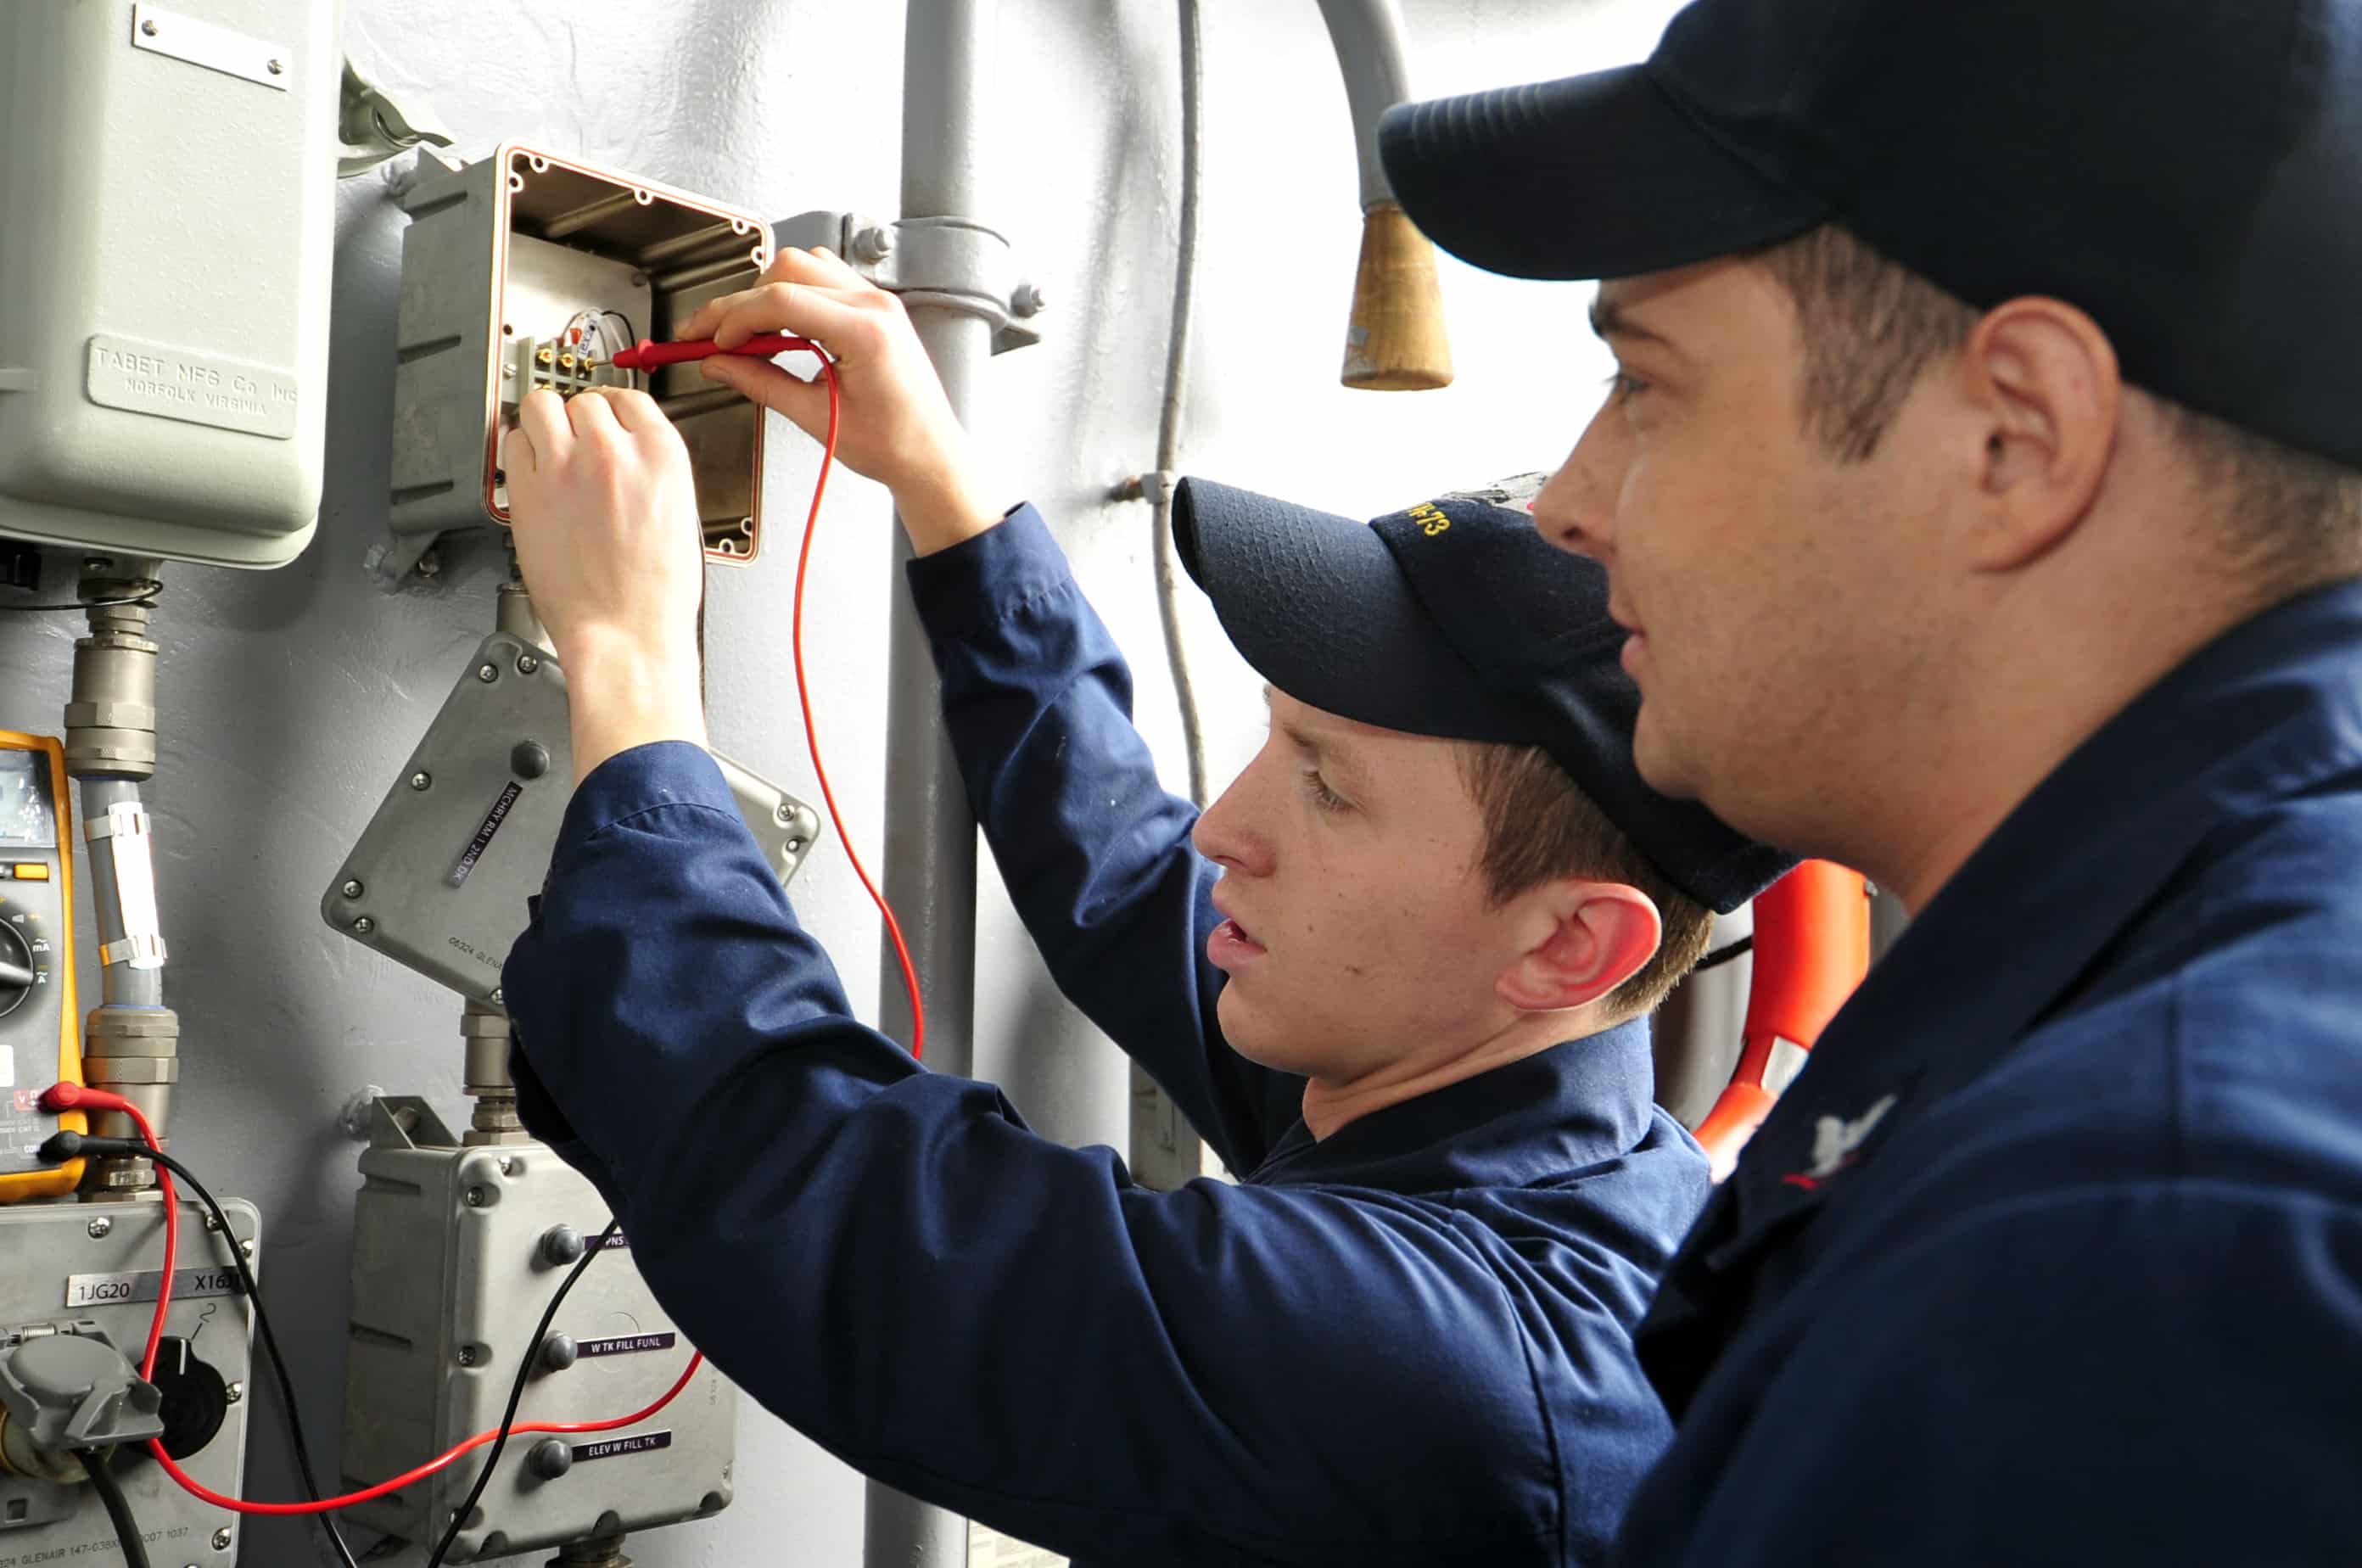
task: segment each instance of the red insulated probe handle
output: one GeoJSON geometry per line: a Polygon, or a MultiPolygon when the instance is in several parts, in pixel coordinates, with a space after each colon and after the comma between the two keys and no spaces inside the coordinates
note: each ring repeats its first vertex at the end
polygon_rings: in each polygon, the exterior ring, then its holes
{"type": "Polygon", "coordinates": [[[711,339],[660,343],[643,339],[636,347],[617,352],[611,361],[615,367],[630,370],[642,370],[701,359],[720,353],[765,358],[793,351],[816,351],[816,345],[803,338],[772,334],[756,336],[734,348],[722,349],[711,339]]]}

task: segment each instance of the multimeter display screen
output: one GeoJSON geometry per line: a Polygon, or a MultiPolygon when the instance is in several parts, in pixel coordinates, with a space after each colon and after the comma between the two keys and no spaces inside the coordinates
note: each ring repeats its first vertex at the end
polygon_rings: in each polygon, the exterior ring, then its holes
{"type": "Polygon", "coordinates": [[[56,848],[57,835],[45,756],[36,751],[0,748],[0,847],[56,848]]]}

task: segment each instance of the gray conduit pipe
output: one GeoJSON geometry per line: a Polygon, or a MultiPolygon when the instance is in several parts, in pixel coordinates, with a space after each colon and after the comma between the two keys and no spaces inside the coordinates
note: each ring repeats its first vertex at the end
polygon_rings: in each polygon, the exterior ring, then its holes
{"type": "MultiPolygon", "coordinates": [[[[974,1070],[976,831],[941,714],[932,655],[902,579],[909,544],[898,526],[892,582],[885,827],[885,888],[903,927],[927,1016],[926,1058],[929,1068],[962,1076],[974,1070]]],[[[982,215],[982,131],[997,17],[994,0],[909,0],[906,12],[901,216],[977,218],[982,215]]],[[[967,1560],[966,1521],[871,1480],[866,1488],[864,1560],[868,1568],[962,1568],[967,1560]]],[[[978,315],[921,300],[909,312],[959,418],[970,422],[991,348],[992,326],[978,315]]],[[[889,1034],[910,1039],[909,1008],[890,953],[881,969],[880,1022],[889,1034]]]]}

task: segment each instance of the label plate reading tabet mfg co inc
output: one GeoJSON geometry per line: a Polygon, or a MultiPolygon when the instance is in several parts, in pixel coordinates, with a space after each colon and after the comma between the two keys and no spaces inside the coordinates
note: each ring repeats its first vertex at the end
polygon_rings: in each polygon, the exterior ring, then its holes
{"type": "MultiPolygon", "coordinates": [[[[68,1308],[149,1303],[158,1299],[162,1271],[135,1272],[77,1274],[67,1277],[64,1305],[68,1308]]],[[[237,1272],[225,1266],[176,1271],[173,1277],[173,1298],[231,1296],[242,1294],[237,1272]]]]}
{"type": "Polygon", "coordinates": [[[108,335],[95,335],[89,340],[86,388],[90,400],[102,405],[279,439],[292,439],[296,430],[299,396],[296,380],[287,372],[182,348],[108,335]]]}

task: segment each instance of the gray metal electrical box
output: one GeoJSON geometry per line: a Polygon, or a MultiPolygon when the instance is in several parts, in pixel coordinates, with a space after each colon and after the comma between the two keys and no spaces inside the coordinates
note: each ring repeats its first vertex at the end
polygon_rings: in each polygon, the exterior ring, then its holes
{"type": "MultiPolygon", "coordinates": [[[[464,1148],[421,1099],[388,1097],[372,1103],[372,1146],[360,1156],[364,1182],[357,1199],[342,1458],[348,1482],[359,1486],[399,1473],[499,1422],[523,1357],[535,1362],[519,1411],[520,1422],[594,1423],[645,1409],[674,1385],[693,1353],[633,1268],[628,1245],[614,1245],[591,1264],[559,1309],[547,1341],[530,1338],[562,1280],[612,1217],[591,1184],[538,1143],[464,1148]]],[[[649,1419],[613,1431],[513,1437],[480,1504],[456,1540],[449,1561],[466,1562],[703,1517],[725,1507],[733,1496],[736,1390],[703,1366],[672,1402],[649,1419]]],[[[480,1471],[482,1450],[422,1483],[352,1512],[359,1522],[415,1542],[437,1540],[480,1471]]]]}
{"type": "MultiPolygon", "coordinates": [[[[546,649],[500,632],[480,647],[323,895],[322,916],[334,928],[469,998],[498,1005],[501,966],[527,922],[527,899],[542,888],[573,786],[569,713],[563,671],[546,649]]],[[[816,840],[820,823],[811,809],[727,759],[716,757],[743,819],[783,884],[794,876],[816,840]]]]}
{"type": "Polygon", "coordinates": [[[692,363],[642,376],[611,370],[612,353],[639,337],[668,338],[708,299],[753,285],[769,256],[768,226],[750,212],[522,147],[505,146],[480,162],[453,168],[423,152],[403,202],[412,219],[403,246],[389,538],[370,555],[371,569],[389,581],[408,573],[440,533],[509,521],[500,447],[524,395],[538,384],[566,392],[610,379],[648,390],[678,427],[690,453],[710,559],[747,563],[761,547],[762,412],[736,392],[704,381],[692,363]]]}
{"type": "MultiPolygon", "coordinates": [[[[0,1358],[31,1341],[58,1334],[100,1338],[136,1362],[145,1346],[162,1270],[162,1210],[160,1201],[26,1206],[0,1209],[0,1358]]],[[[258,1395],[250,1364],[251,1321],[224,1242],[198,1204],[182,1203],[174,1286],[154,1380],[163,1394],[164,1445],[195,1479],[223,1496],[241,1496],[248,1411],[258,1395]]],[[[15,1462],[0,1465],[0,1565],[120,1562],[115,1529],[87,1479],[26,1474],[15,1462]]],[[[203,1503],[171,1480],[143,1450],[121,1453],[115,1468],[157,1563],[234,1564],[244,1526],[237,1514],[203,1503]]],[[[239,1244],[252,1246],[259,1232],[254,1207],[234,1198],[224,1203],[239,1244]]]]}
{"type": "Polygon", "coordinates": [[[0,536],[65,547],[246,568],[277,567],[301,552],[315,530],[321,488],[340,66],[337,5],[307,0],[38,0],[0,5],[0,536]]]}

